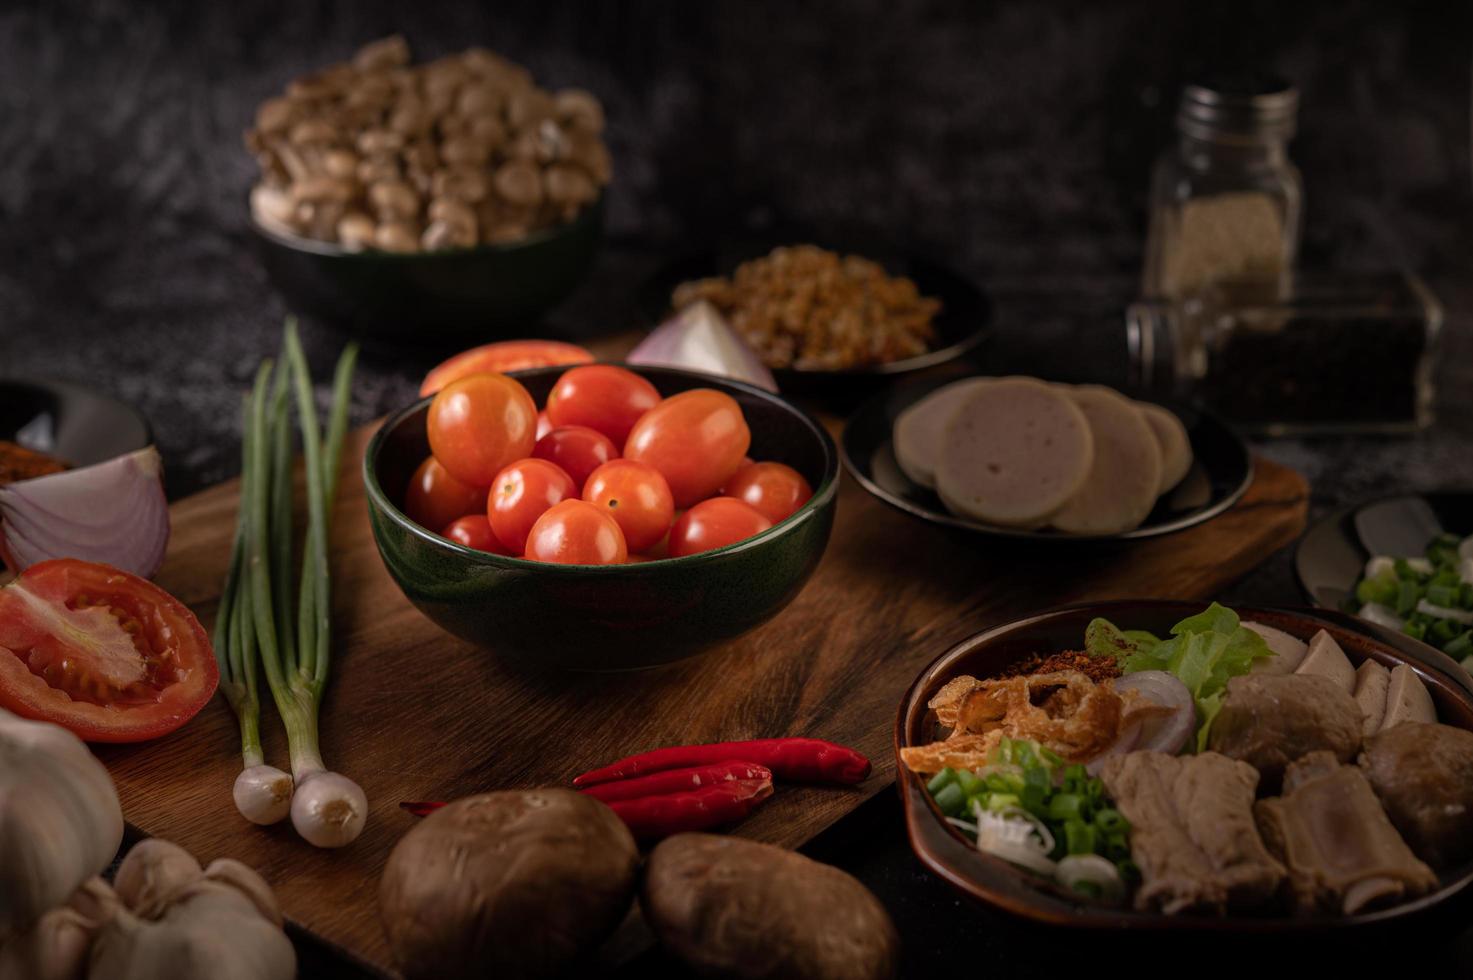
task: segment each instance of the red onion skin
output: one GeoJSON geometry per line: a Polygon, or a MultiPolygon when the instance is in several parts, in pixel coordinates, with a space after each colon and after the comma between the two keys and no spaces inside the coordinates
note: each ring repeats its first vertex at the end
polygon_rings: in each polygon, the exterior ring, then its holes
{"type": "Polygon", "coordinates": [[[163,561],[170,533],[168,509],[161,478],[162,469],[157,450],[151,447],[95,465],[22,481],[0,488],[0,556],[16,573],[41,561],[56,558],[73,558],[104,563],[146,578],[156,573],[163,561]],[[136,496],[136,504],[124,512],[109,515],[105,524],[86,524],[55,512],[55,500],[75,514],[81,499],[97,499],[99,509],[115,503],[120,492],[136,496]]]}
{"type": "Polygon", "coordinates": [[[682,310],[655,328],[626,358],[627,363],[681,368],[709,373],[716,373],[742,381],[775,393],[779,390],[771,372],[756,354],[713,307],[703,301],[682,310]],[[708,365],[695,363],[678,353],[683,341],[701,329],[717,332],[726,342],[720,346],[706,345],[724,369],[717,373],[708,365]]]}

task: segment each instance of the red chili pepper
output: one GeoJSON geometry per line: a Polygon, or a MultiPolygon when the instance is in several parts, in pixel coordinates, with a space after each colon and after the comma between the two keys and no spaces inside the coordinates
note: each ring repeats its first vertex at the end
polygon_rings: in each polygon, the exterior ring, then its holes
{"type": "Polygon", "coordinates": [[[448,804],[447,803],[430,801],[418,802],[419,801],[410,802],[406,801],[399,804],[401,808],[414,815],[420,817],[424,817],[448,804]]]}
{"type": "Polygon", "coordinates": [[[682,832],[706,830],[741,820],[775,792],[769,776],[764,779],[727,781],[689,791],[613,801],[608,804],[623,821],[637,840],[651,841],[682,832]]]}
{"type": "Polygon", "coordinates": [[[824,740],[808,738],[775,738],[656,749],[622,759],[605,767],[582,774],[574,779],[574,786],[580,788],[670,769],[713,764],[724,761],[745,761],[765,766],[778,779],[806,782],[860,783],[868,776],[872,768],[869,760],[853,749],[824,740]]]}
{"type": "Polygon", "coordinates": [[[737,781],[766,780],[771,782],[772,774],[766,767],[743,761],[736,761],[710,765],[663,771],[646,776],[596,785],[581,790],[587,795],[608,803],[626,800],[692,791],[703,787],[737,781]]]}

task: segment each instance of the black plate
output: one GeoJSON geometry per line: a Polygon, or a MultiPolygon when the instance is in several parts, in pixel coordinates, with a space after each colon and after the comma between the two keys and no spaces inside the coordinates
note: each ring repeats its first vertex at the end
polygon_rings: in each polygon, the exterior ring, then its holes
{"type": "Polygon", "coordinates": [[[740,263],[768,254],[776,246],[810,242],[843,254],[858,254],[881,264],[890,275],[910,277],[922,295],[937,298],[944,304],[934,321],[938,336],[939,347],[920,356],[866,368],[838,371],[775,369],[773,373],[781,391],[786,394],[842,395],[867,394],[888,380],[954,362],[972,353],[986,338],[991,309],[985,294],[974,284],[950,268],[914,252],[883,247],[866,247],[861,243],[835,243],[800,235],[789,238],[732,242],[693,251],[667,264],[641,287],[638,305],[643,328],[652,328],[671,314],[670,299],[674,288],[683,282],[719,275],[730,275],[740,263]]]}
{"type": "Polygon", "coordinates": [[[1105,541],[1147,538],[1175,532],[1209,520],[1231,507],[1246,491],[1252,480],[1252,465],[1247,446],[1237,434],[1218,418],[1189,405],[1168,404],[1187,427],[1194,456],[1193,466],[1181,483],[1161,499],[1144,523],[1134,530],[1108,535],[1072,535],[1049,530],[1027,530],[990,525],[951,514],[933,490],[912,482],[901,470],[893,452],[892,431],[897,415],[932,391],[956,378],[918,380],[893,388],[865,403],[847,422],[840,444],[844,465],[866,490],[890,505],[934,523],[991,536],[1042,541],[1105,541]]]}
{"type": "Polygon", "coordinates": [[[1318,522],[1300,540],[1295,550],[1294,567],[1299,586],[1309,602],[1323,608],[1344,609],[1369,558],[1377,553],[1405,557],[1421,555],[1431,538],[1443,531],[1466,535],[1473,532],[1473,491],[1448,491],[1416,494],[1401,494],[1346,508],[1318,522]]]}
{"type": "Polygon", "coordinates": [[[0,379],[0,438],[57,458],[74,466],[92,465],[145,447],[153,441],[148,421],[128,405],[87,388],[65,382],[10,379],[0,379]]]}

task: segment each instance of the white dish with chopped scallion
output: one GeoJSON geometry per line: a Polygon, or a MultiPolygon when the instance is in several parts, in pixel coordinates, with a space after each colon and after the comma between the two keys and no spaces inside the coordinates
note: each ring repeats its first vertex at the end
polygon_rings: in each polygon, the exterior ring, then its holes
{"type": "Polygon", "coordinates": [[[1429,543],[1423,557],[1372,556],[1356,586],[1349,608],[1363,619],[1400,631],[1440,649],[1473,673],[1473,535],[1465,537],[1441,533],[1429,543]]]}

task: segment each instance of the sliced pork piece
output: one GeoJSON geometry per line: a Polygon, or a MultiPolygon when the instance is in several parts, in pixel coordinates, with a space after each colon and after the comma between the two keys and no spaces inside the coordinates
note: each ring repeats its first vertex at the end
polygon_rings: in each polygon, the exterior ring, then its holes
{"type": "Polygon", "coordinates": [[[1269,848],[1288,868],[1290,889],[1297,913],[1337,912],[1348,915],[1413,899],[1432,890],[1439,883],[1434,872],[1414,855],[1388,818],[1362,770],[1341,764],[1331,752],[1311,753],[1289,766],[1284,782],[1284,796],[1260,801],[1256,808],[1257,821],[1269,848]]]}
{"type": "Polygon", "coordinates": [[[1385,730],[1410,722],[1434,723],[1437,719],[1436,710],[1429,693],[1412,668],[1404,663],[1392,668],[1388,688],[1385,714],[1379,730],[1385,730]]]}
{"type": "Polygon", "coordinates": [[[1156,438],[1161,451],[1162,463],[1158,494],[1164,494],[1179,483],[1191,469],[1193,456],[1189,435],[1186,428],[1177,415],[1164,407],[1148,402],[1138,401],[1134,403],[1156,438]]]}
{"type": "Polygon", "coordinates": [[[1154,752],[1137,752],[1108,759],[1100,775],[1116,806],[1131,824],[1131,853],[1143,876],[1135,897],[1136,908],[1175,914],[1186,912],[1221,913],[1258,908],[1275,895],[1286,873],[1282,865],[1269,854],[1260,837],[1252,811],[1259,776],[1250,766],[1211,752],[1183,758],[1154,752]]]}
{"type": "Polygon", "coordinates": [[[1473,858],[1473,732],[1443,724],[1410,722],[1382,731],[1367,740],[1359,761],[1389,816],[1414,851],[1432,866],[1445,869],[1473,858]]]}
{"type": "Polygon", "coordinates": [[[989,378],[967,378],[947,385],[933,392],[901,413],[893,425],[892,440],[896,459],[904,473],[913,481],[928,488],[936,487],[935,473],[945,427],[970,392],[993,381],[989,378]]]}
{"type": "Polygon", "coordinates": [[[1263,624],[1250,621],[1242,621],[1242,626],[1261,635],[1269,649],[1275,656],[1266,659],[1256,660],[1250,669],[1254,673],[1285,674],[1293,673],[1305,658],[1308,648],[1306,643],[1285,632],[1263,624]]]}
{"type": "Polygon", "coordinates": [[[1352,761],[1362,744],[1362,711],[1351,695],[1336,682],[1319,675],[1298,673],[1289,675],[1250,674],[1229,679],[1224,703],[1212,725],[1208,744],[1212,750],[1248,763],[1259,771],[1265,792],[1277,792],[1288,764],[1313,751],[1329,750],[1339,762],[1352,761]]]}
{"type": "Polygon", "coordinates": [[[936,470],[937,491],[944,504],[955,513],[990,523],[1021,527],[1040,526],[1079,491],[1094,461],[1095,445],[1088,421],[1068,394],[1032,379],[1010,378],[982,384],[969,391],[944,428],[936,470]]]}
{"type": "Polygon", "coordinates": [[[1061,531],[1080,534],[1108,534],[1138,528],[1154,507],[1161,479],[1161,450],[1154,434],[1133,402],[1111,389],[1095,386],[1081,386],[1068,392],[1087,420],[1094,442],[1094,458],[1086,480],[1073,497],[1049,521],[1061,531]]]}
{"type": "Polygon", "coordinates": [[[1313,674],[1323,676],[1334,682],[1348,694],[1354,692],[1356,681],[1355,671],[1339,644],[1327,631],[1321,629],[1309,641],[1307,653],[1295,672],[1301,674],[1313,674]]]}
{"type": "Polygon", "coordinates": [[[1356,684],[1353,695],[1363,713],[1363,736],[1367,738],[1379,730],[1386,712],[1390,672],[1381,664],[1369,659],[1362,663],[1356,672],[1356,684]]]}

